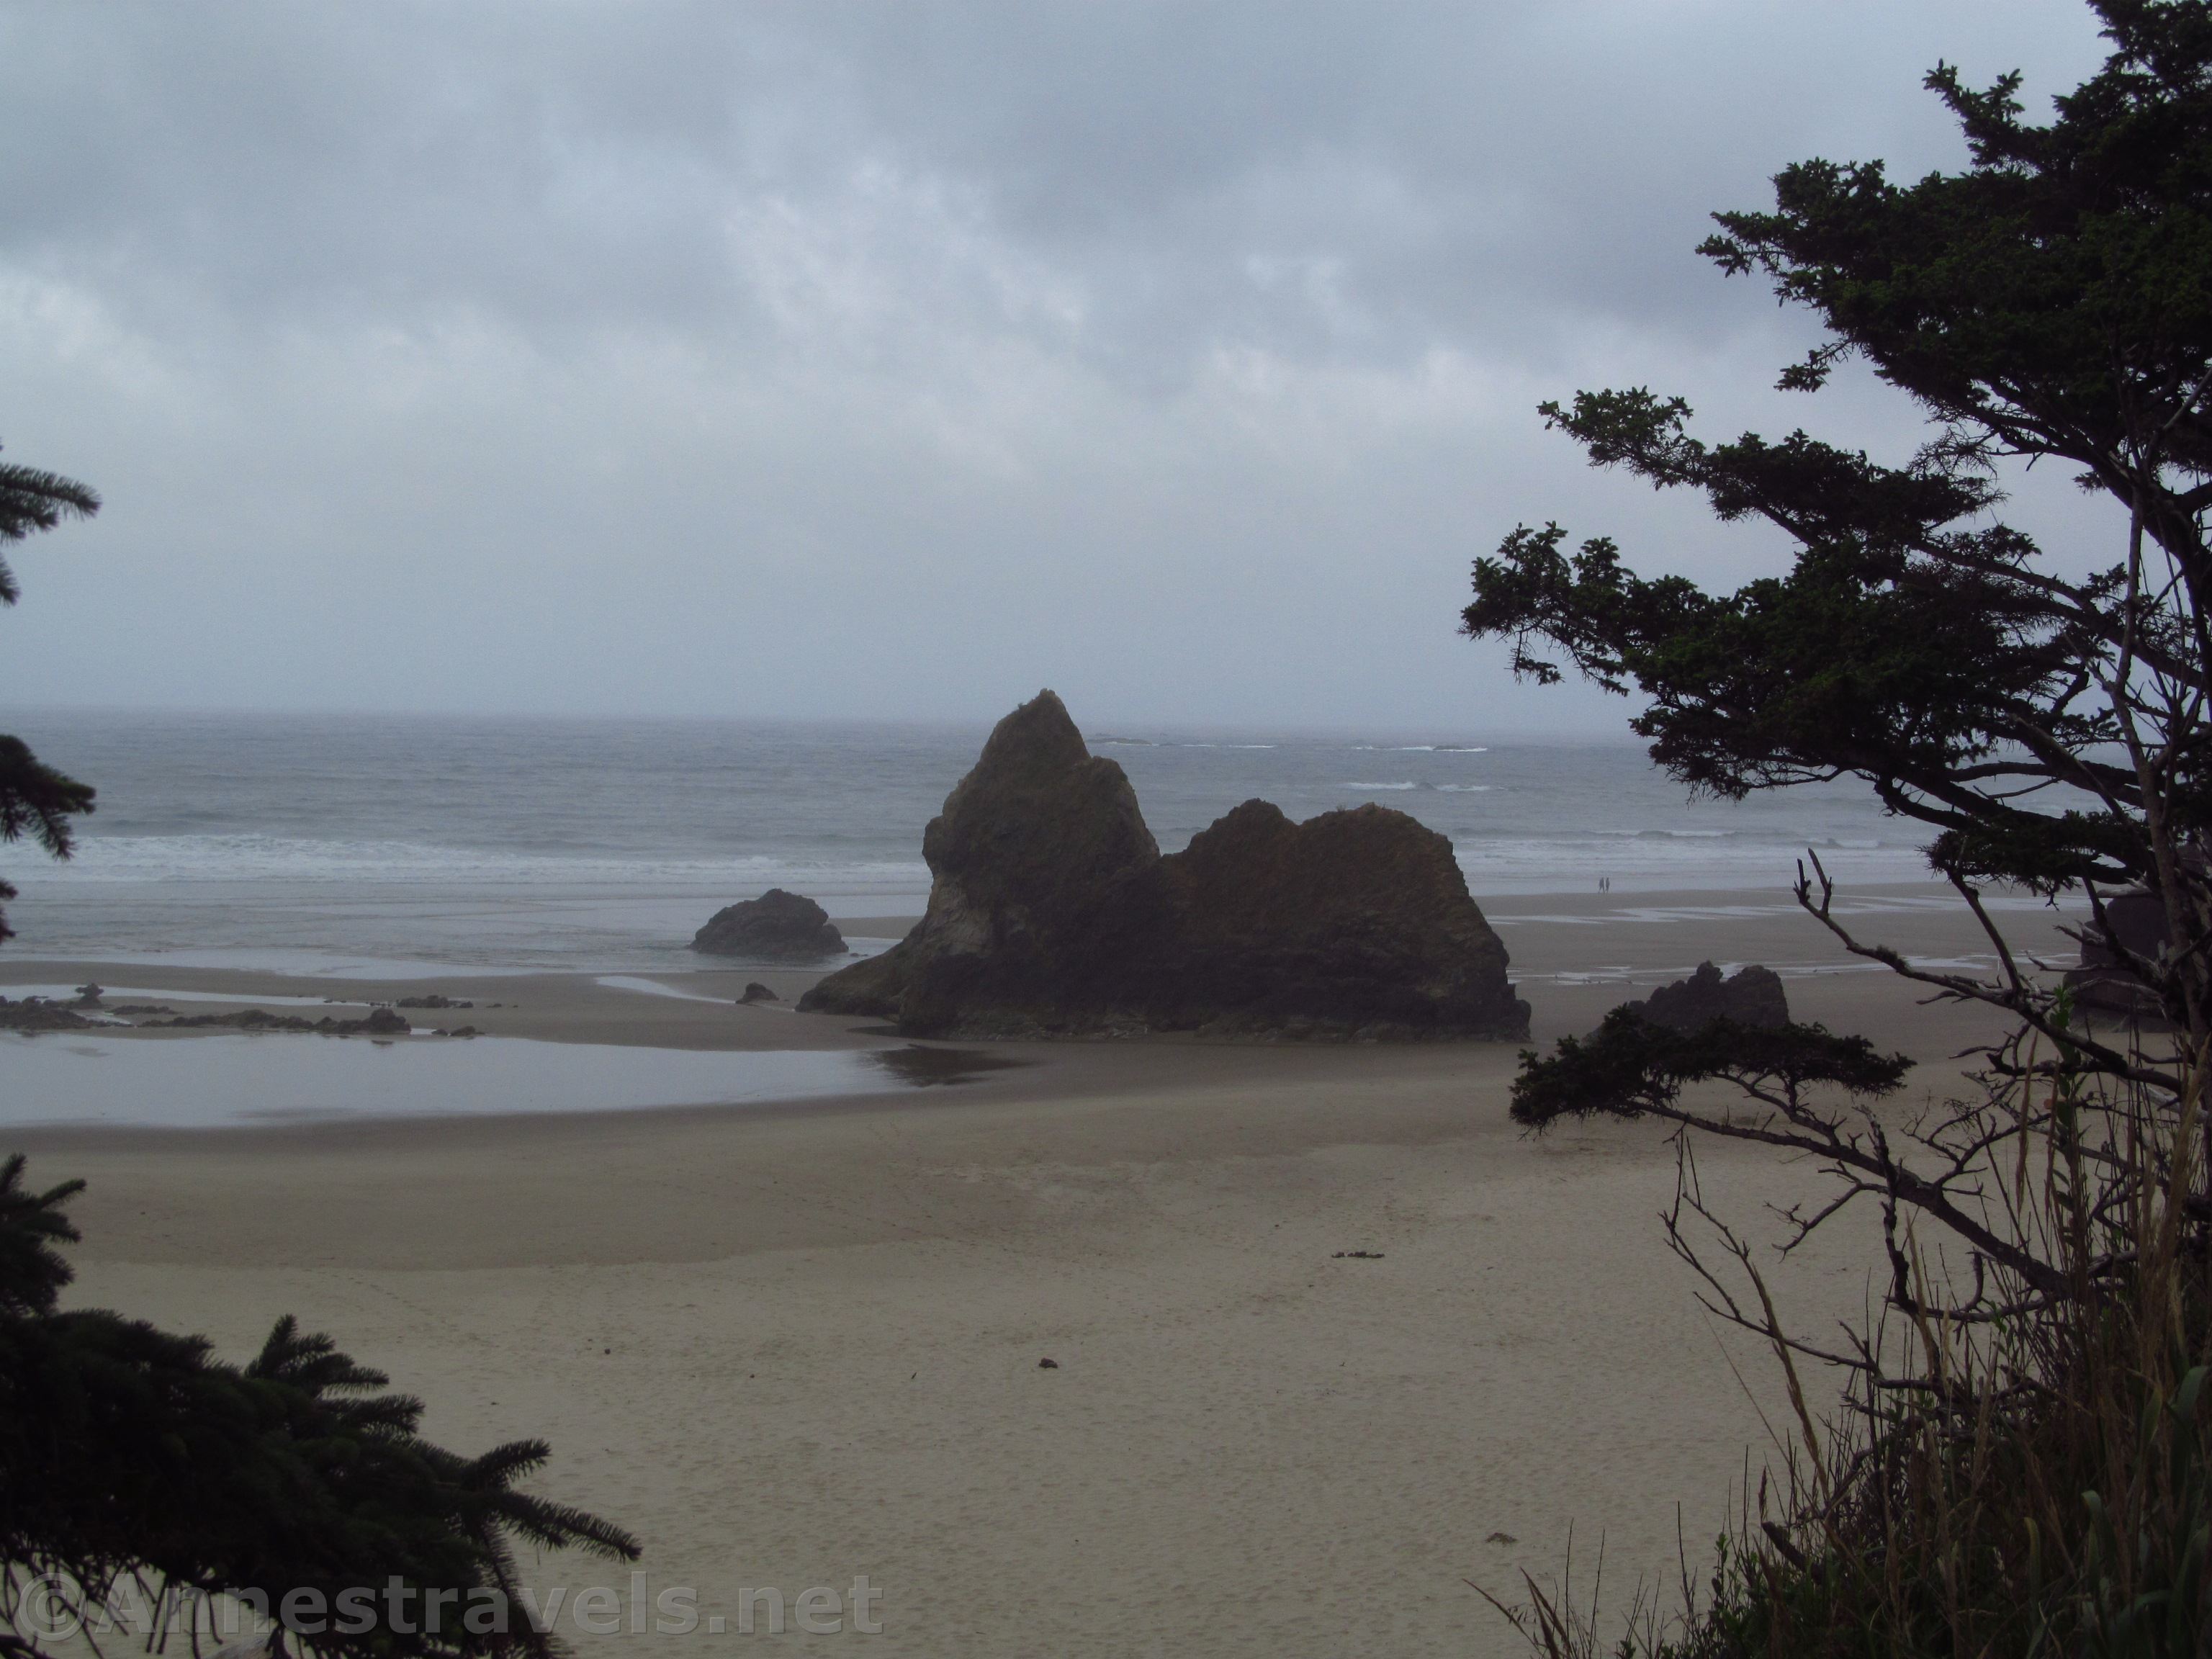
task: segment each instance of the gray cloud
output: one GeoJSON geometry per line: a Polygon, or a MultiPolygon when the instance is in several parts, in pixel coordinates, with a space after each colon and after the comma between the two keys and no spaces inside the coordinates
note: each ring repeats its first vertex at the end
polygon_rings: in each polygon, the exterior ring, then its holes
{"type": "MultiPolygon", "coordinates": [[[[1617,719],[1585,696],[1516,693],[1450,630],[1468,560],[1517,519],[1561,516],[1669,564],[1727,579],[1770,550],[1580,464],[1530,410],[1577,385],[1649,381],[1688,391],[1723,422],[1815,419],[1761,390],[1804,330],[1691,256],[1711,208],[1757,203],[1773,169],[1805,154],[1887,155],[1905,173],[1959,159],[1918,75],[1945,55],[1982,78],[2018,64],[2045,94],[2075,81],[2099,56],[2087,10],[2068,0],[1888,0],[1849,9],[1716,0],[1468,4],[767,3],[0,6],[0,434],[12,454],[91,478],[111,499],[102,520],[26,550],[27,605],[6,621],[0,700],[981,716],[1047,681],[1103,716],[1504,726],[1617,719]]],[[[1876,443],[1905,439],[1895,407],[1856,389],[1835,416],[1876,443]]]]}

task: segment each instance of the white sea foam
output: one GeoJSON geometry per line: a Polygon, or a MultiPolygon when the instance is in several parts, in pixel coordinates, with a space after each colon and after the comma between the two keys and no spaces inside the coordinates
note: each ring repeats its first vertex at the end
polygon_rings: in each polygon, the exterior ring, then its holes
{"type": "Polygon", "coordinates": [[[927,871],[920,860],[861,862],[817,861],[763,854],[714,858],[653,856],[562,855],[393,841],[305,838],[252,834],[84,836],[70,862],[40,869],[41,881],[236,881],[454,883],[474,885],[686,886],[736,890],[833,879],[842,892],[907,891],[927,885],[927,871]]]}
{"type": "MultiPolygon", "coordinates": [[[[1808,840],[1745,841],[1701,836],[1656,836],[1599,833],[1535,840],[1510,837],[1456,840],[1454,852],[1474,893],[1536,893],[1592,888],[1601,876],[1617,889],[1650,890],[1781,888],[1793,882],[1808,840]]],[[[1913,884],[1931,880],[1923,854],[1906,845],[1853,849],[1820,847],[1820,856],[1832,874],[1849,884],[1913,884]]]]}
{"type": "MultiPolygon", "coordinates": [[[[777,886],[815,897],[836,920],[920,915],[931,880],[919,854],[924,827],[974,759],[984,732],[885,726],[40,714],[9,725],[101,788],[101,812],[85,823],[76,859],[55,866],[18,847],[0,872],[24,889],[9,918],[23,932],[17,960],[280,968],[335,979],[553,970],[650,977],[696,970],[687,941],[716,908],[777,886]]],[[[1242,800],[1261,797],[1300,821],[1364,798],[1390,801],[1451,839],[1476,892],[1584,891],[1602,876],[1626,888],[1764,886],[1788,880],[1808,844],[1849,880],[1923,880],[1918,827],[1886,818],[1864,789],[1845,783],[1762,793],[1742,803],[1697,801],[1628,744],[1368,742],[1358,752],[1388,754],[1389,780],[1341,782],[1356,746],[1341,737],[1131,736],[1109,735],[1164,850],[1172,851],[1242,800]]]]}

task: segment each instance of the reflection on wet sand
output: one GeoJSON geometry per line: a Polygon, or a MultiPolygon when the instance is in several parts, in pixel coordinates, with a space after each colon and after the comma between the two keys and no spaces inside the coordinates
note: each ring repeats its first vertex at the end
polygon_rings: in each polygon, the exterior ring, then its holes
{"type": "Polygon", "coordinates": [[[1028,1063],[978,1049],[942,1048],[911,1044],[901,1048],[868,1051],[862,1057],[908,1086],[920,1087],[965,1083],[989,1072],[1012,1068],[1028,1063]]]}

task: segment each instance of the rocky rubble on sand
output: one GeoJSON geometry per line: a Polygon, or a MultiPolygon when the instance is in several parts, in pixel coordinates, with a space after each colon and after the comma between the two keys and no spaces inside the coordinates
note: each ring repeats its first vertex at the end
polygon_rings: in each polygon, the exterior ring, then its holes
{"type": "Polygon", "coordinates": [[[800,1000],[799,1009],[894,1019],[902,1034],[921,1036],[1101,1036],[1158,1031],[1367,1040],[1526,1036],[1529,1011],[1506,979],[1507,952],[1468,893],[1449,841],[1404,814],[1370,805],[1295,823],[1267,801],[1248,801],[1200,833],[1182,854],[1162,856],[1121,767],[1091,753],[1060,701],[1048,690],[1002,720],[923,837],[933,885],[925,919],[898,946],[825,978],[800,1000]]]}
{"type": "MultiPolygon", "coordinates": [[[[0,994],[0,1030],[34,1034],[52,1031],[155,1030],[289,1033],[387,1038],[414,1035],[414,1028],[401,1009],[469,1010],[476,1004],[434,994],[400,998],[394,1006],[372,1006],[364,1017],[343,1018],[327,1015],[315,1019],[250,1006],[224,1012],[179,1014],[167,1003],[104,1004],[100,986],[79,987],[76,1000],[66,1004],[35,994],[16,1001],[0,994]]],[[[472,1024],[429,1031],[435,1037],[472,1037],[483,1034],[472,1024]]]]}
{"type": "Polygon", "coordinates": [[[779,889],[771,889],[758,898],[732,905],[716,913],[696,934],[690,948],[702,953],[773,962],[810,963],[847,953],[846,943],[821,906],[811,899],[779,889]]]}
{"type": "Polygon", "coordinates": [[[325,1035],[406,1036],[412,1030],[407,1018],[389,1007],[375,1007],[364,1018],[341,1020],[327,1016],[317,1020],[272,1013],[262,1008],[248,1008],[230,1012],[187,1015],[139,1021],[141,1029],[198,1029],[317,1033],[325,1035]]]}
{"type": "Polygon", "coordinates": [[[28,1032],[88,1029],[113,1022],[85,1018],[86,1013],[102,1014],[112,1012],[103,1006],[103,988],[94,982],[77,987],[75,1000],[64,1003],[34,994],[15,1001],[0,994],[0,1029],[28,1032]]]}
{"type": "Polygon", "coordinates": [[[0,1029],[27,1032],[97,1029],[106,1022],[88,1019],[68,1006],[41,997],[29,997],[19,1000],[0,996],[0,1029]]]}

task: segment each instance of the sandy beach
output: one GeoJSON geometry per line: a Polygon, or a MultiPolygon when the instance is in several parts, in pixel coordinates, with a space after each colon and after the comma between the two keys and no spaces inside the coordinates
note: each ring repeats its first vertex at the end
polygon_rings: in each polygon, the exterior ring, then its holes
{"type": "MultiPolygon", "coordinates": [[[[1603,1125],[1530,1140],[1506,1119],[1516,1044],[1349,1048],[1154,1042],[998,1046],[1009,1066],[951,1086],[854,1093],[829,1101],[165,1132],[41,1128],[12,1133],[41,1181],[86,1176],[76,1298],[201,1332],[238,1355],[290,1311],[429,1401],[428,1431],[459,1448],[540,1434],[556,1449],[542,1490],[620,1519],[645,1540],[645,1593],[693,1588],[702,1626],[686,1635],[561,1630],[584,1651],[619,1642],[851,1646],[890,1656],[1508,1654],[1519,1644],[1467,1580],[1503,1595],[1562,1565],[1571,1527],[1580,1581],[1603,1547],[1607,1596],[1674,1574],[1678,1523],[1698,1562],[1746,1469],[1764,1457],[1775,1391],[1759,1357],[1716,1330],[1659,1234],[1675,1154],[1651,1125],[1603,1125]],[[738,1631],[741,1589],[772,1587],[787,1601],[784,1634],[738,1631]],[[797,1599],[816,1585],[836,1589],[837,1634],[803,1632],[797,1599]],[[850,1589],[860,1575],[878,1592],[856,1630],[850,1589]]],[[[1488,902],[1544,1042],[1708,957],[1783,970],[1795,1013],[1914,1054],[1913,1100],[1956,1077],[1951,1057],[1993,1028],[1851,959],[1775,891],[1510,898],[1488,902]]],[[[902,1048],[880,1029],[725,1001],[753,978],[793,999],[810,975],[745,970],[653,975],[671,996],[562,975],[375,983],[24,957],[0,964],[0,988],[87,979],[213,996],[465,994],[483,1031],[543,1042],[743,1051],[902,1048]]],[[[1989,949],[1965,912],[1932,887],[1852,893],[1850,924],[1918,957],[1971,963],[1989,949]]],[[[1808,1328],[1863,1305],[1865,1263],[1847,1230],[1777,1268],[1776,1287],[1808,1328]]],[[[1747,1222],[1816,1182],[1760,1155],[1712,1146],[1699,1152],[1709,1192],[1747,1222]]],[[[2049,911],[2006,910],[2015,945],[2070,960],[2049,911]]],[[[630,1588],[629,1571],[549,1560],[534,1583],[630,1588]]]]}

